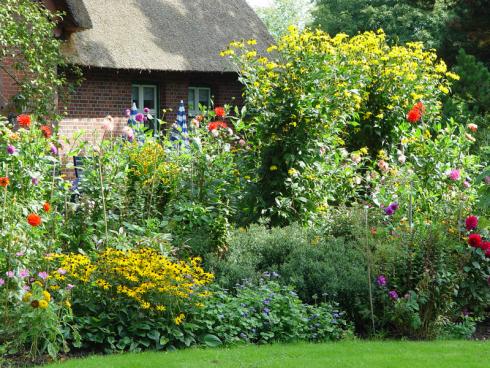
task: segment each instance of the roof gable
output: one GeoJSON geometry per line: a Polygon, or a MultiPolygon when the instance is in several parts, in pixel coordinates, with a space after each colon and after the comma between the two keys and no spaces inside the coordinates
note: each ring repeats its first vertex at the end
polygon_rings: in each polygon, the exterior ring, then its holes
{"type": "Polygon", "coordinates": [[[73,34],[67,42],[64,51],[74,63],[87,66],[126,69],[182,71],[233,71],[231,63],[219,56],[219,52],[225,48],[232,40],[249,39],[257,39],[260,48],[267,48],[273,40],[260,19],[244,0],[80,0],[84,3],[93,27],[87,30],[73,34]]]}

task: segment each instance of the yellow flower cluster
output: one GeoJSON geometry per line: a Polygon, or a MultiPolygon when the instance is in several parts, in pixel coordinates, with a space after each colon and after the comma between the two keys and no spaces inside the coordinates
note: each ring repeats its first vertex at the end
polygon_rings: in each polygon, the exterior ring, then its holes
{"type": "Polygon", "coordinates": [[[137,302],[142,309],[162,312],[175,305],[188,300],[208,296],[207,292],[202,290],[203,286],[210,284],[214,278],[214,274],[206,273],[200,264],[201,258],[194,258],[189,261],[173,261],[152,249],[140,249],[124,251],[108,248],[98,256],[96,260],[92,261],[86,256],[75,254],[61,256],[61,267],[67,271],[66,276],[85,283],[91,283],[104,291],[112,292],[129,298],[137,302]]]}
{"type": "MultiPolygon", "coordinates": [[[[422,100],[432,109],[431,113],[439,113],[440,107],[435,103],[440,94],[447,94],[450,90],[450,81],[460,78],[455,74],[447,71],[447,65],[438,59],[434,50],[425,50],[422,43],[415,42],[400,46],[390,46],[383,31],[367,32],[351,37],[345,34],[339,34],[333,37],[319,30],[314,31],[308,30],[301,32],[296,27],[290,27],[289,32],[268,49],[269,57],[257,52],[242,42],[232,42],[225,54],[233,56],[249,83],[255,87],[257,92],[256,101],[266,109],[272,91],[298,95],[308,95],[312,88],[324,96],[324,101],[319,101],[317,109],[328,106],[331,118],[335,121],[354,114],[361,116],[365,122],[389,122],[399,117],[404,118],[408,110],[416,103],[422,100]],[[314,86],[303,85],[306,74],[318,76],[314,86]]],[[[324,128],[328,129],[329,125],[324,123],[324,128]]]]}
{"type": "Polygon", "coordinates": [[[140,149],[131,151],[130,158],[132,165],[131,169],[135,176],[142,180],[145,185],[150,185],[157,181],[166,186],[170,185],[178,175],[180,170],[178,165],[173,162],[168,162],[165,160],[166,156],[164,148],[159,142],[149,141],[144,144],[140,149]]]}

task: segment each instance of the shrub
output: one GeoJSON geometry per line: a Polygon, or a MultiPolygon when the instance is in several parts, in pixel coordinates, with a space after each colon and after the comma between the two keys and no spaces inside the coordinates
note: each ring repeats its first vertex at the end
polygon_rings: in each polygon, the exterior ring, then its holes
{"type": "Polygon", "coordinates": [[[358,181],[358,166],[363,156],[370,155],[373,160],[381,148],[394,153],[403,136],[416,137],[419,129],[416,121],[406,122],[408,112],[423,100],[423,121],[438,120],[441,107],[438,97],[449,92],[448,78],[458,78],[453,73],[447,73],[446,66],[433,52],[424,50],[420,43],[411,43],[406,46],[388,46],[383,33],[367,32],[351,38],[342,33],[332,38],[320,31],[298,31],[292,26],[290,32],[279,40],[277,46],[270,47],[268,57],[259,54],[245,43],[235,42],[222,55],[231,55],[240,70],[240,79],[246,87],[243,122],[254,148],[256,173],[254,180],[257,199],[255,205],[257,214],[267,213],[274,225],[298,221],[309,223],[326,211],[330,204],[347,203],[355,198],[359,188],[352,184],[358,181]],[[347,148],[356,158],[351,160],[347,148]]]}
{"type": "Polygon", "coordinates": [[[325,303],[315,306],[311,306],[303,304],[291,287],[280,286],[276,281],[264,280],[258,284],[246,283],[238,286],[235,293],[220,289],[214,291],[213,297],[206,300],[205,305],[191,321],[218,338],[220,342],[228,344],[241,341],[259,343],[296,341],[301,340],[319,341],[338,340],[344,337],[348,332],[348,326],[343,316],[344,314],[331,305],[325,303]]]}
{"type": "Polygon", "coordinates": [[[348,312],[349,318],[353,318],[355,309],[354,301],[360,298],[366,297],[367,275],[365,271],[366,264],[364,253],[357,243],[341,238],[336,239],[329,237],[329,234],[319,229],[311,229],[307,230],[296,224],[281,228],[268,229],[260,225],[252,225],[246,230],[237,230],[231,234],[228,253],[222,258],[210,257],[209,264],[216,274],[217,281],[224,287],[231,288],[240,283],[245,279],[257,282],[261,278],[268,274],[277,275],[277,281],[283,285],[289,285],[298,292],[299,297],[304,301],[310,303],[315,303],[320,301],[339,302],[342,309],[348,312]]]}
{"type": "Polygon", "coordinates": [[[179,326],[188,318],[187,314],[197,307],[209,294],[205,288],[213,279],[213,275],[205,272],[201,267],[199,258],[195,258],[188,261],[174,261],[152,249],[137,249],[124,251],[108,248],[93,259],[82,254],[50,255],[53,268],[62,268],[66,273],[53,272],[52,277],[69,284],[73,287],[73,309],[83,345],[85,349],[120,350],[130,350],[135,351],[149,347],[150,341],[153,346],[160,348],[170,342],[176,344],[183,335],[179,326]],[[162,343],[166,337],[167,343],[162,343]]]}

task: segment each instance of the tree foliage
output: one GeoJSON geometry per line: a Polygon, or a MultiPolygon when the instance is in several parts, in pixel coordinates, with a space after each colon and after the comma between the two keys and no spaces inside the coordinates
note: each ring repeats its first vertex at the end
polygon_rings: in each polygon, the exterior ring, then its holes
{"type": "Polygon", "coordinates": [[[56,111],[55,100],[60,89],[66,82],[66,76],[60,71],[68,65],[60,50],[61,41],[53,36],[56,26],[56,21],[60,19],[61,14],[55,14],[44,8],[42,4],[29,0],[2,0],[0,4],[0,69],[10,77],[18,87],[19,92],[13,99],[13,104],[17,112],[22,111],[34,112],[42,116],[54,116],[56,111]]]}
{"type": "Polygon", "coordinates": [[[263,21],[272,35],[277,39],[286,33],[289,26],[293,25],[301,29],[306,25],[310,24],[312,20],[313,0],[274,0],[273,7],[258,8],[257,12],[259,16],[263,21]]]}
{"type": "Polygon", "coordinates": [[[462,48],[488,65],[490,61],[490,8],[487,0],[318,0],[318,5],[314,15],[316,25],[332,34],[343,32],[351,35],[361,32],[383,28],[392,42],[403,43],[410,41],[422,41],[426,46],[438,49],[441,56],[451,64],[455,62],[459,49],[462,48]]]}

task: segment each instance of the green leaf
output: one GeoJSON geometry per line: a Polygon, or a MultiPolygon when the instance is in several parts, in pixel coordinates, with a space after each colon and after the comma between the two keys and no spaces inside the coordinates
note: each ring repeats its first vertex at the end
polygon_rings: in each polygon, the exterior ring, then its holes
{"type": "Polygon", "coordinates": [[[222,345],[222,341],[216,336],[211,334],[208,334],[203,337],[203,341],[206,346],[211,347],[216,347],[222,345]]]}

